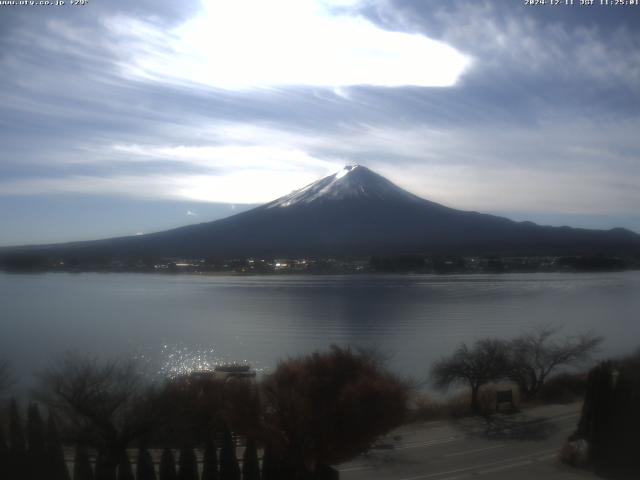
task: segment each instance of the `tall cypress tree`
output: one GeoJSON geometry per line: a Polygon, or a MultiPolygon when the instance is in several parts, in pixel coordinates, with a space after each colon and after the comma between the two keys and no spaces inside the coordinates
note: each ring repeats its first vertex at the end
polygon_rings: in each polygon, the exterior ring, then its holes
{"type": "Polygon", "coordinates": [[[223,441],[220,453],[220,480],[240,480],[240,471],[237,459],[235,445],[231,433],[228,428],[225,428],[223,437],[223,441]]]}
{"type": "Polygon", "coordinates": [[[29,478],[32,480],[41,480],[46,477],[48,472],[47,465],[47,458],[45,444],[45,427],[37,405],[35,404],[30,404],[27,411],[27,441],[28,445],[27,454],[27,459],[29,470],[29,478]]]}
{"type": "Polygon", "coordinates": [[[243,457],[242,480],[260,480],[260,472],[256,446],[255,441],[249,439],[247,442],[243,457]]]}
{"type": "Polygon", "coordinates": [[[116,470],[112,463],[105,458],[104,454],[99,453],[96,460],[95,471],[95,480],[116,480],[116,470]]]}
{"type": "Polygon", "coordinates": [[[177,476],[174,456],[171,449],[164,449],[161,458],[159,474],[159,480],[177,480],[177,476]]]}
{"type": "Polygon", "coordinates": [[[262,466],[262,472],[261,476],[262,480],[281,480],[280,472],[281,474],[281,461],[279,456],[276,452],[271,446],[267,445],[263,453],[262,466]]]}
{"type": "Polygon", "coordinates": [[[218,460],[215,443],[212,438],[209,438],[205,445],[203,464],[202,480],[219,480],[218,467],[218,460]]]}
{"type": "Polygon", "coordinates": [[[137,480],[156,480],[156,475],[154,466],[152,458],[150,452],[145,448],[140,448],[138,454],[137,464],[136,475],[137,480]]]}
{"type": "Polygon", "coordinates": [[[638,408],[638,398],[640,398],[640,355],[616,362],[605,362],[592,369],[589,374],[584,404],[578,432],[589,444],[589,455],[596,474],[613,478],[636,479],[640,470],[640,451],[636,437],[640,427],[640,414],[638,408]]]}
{"type": "Polygon", "coordinates": [[[93,480],[94,478],[89,458],[85,449],[78,445],[75,451],[74,461],[73,480],[93,480]]]}
{"type": "Polygon", "coordinates": [[[47,480],[70,480],[69,474],[65,460],[64,452],[53,416],[52,416],[51,412],[48,417],[45,444],[47,459],[47,467],[48,475],[47,480]]]}
{"type": "Polygon", "coordinates": [[[132,468],[129,457],[126,451],[122,453],[120,461],[118,467],[118,471],[117,480],[135,480],[132,468]]]}
{"type": "Polygon", "coordinates": [[[179,464],[178,480],[198,480],[198,475],[197,460],[193,449],[185,445],[180,451],[179,464]]]}
{"type": "Polygon", "coordinates": [[[16,400],[12,398],[10,409],[10,414],[9,437],[10,442],[9,451],[9,480],[23,480],[27,475],[27,454],[23,429],[18,407],[16,400]]]}
{"type": "Polygon", "coordinates": [[[0,424],[0,479],[4,479],[8,478],[9,474],[9,449],[6,443],[4,432],[0,424]]]}

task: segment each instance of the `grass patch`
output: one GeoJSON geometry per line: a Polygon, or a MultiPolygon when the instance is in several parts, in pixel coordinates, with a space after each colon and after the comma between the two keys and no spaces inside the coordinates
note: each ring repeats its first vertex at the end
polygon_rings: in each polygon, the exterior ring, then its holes
{"type": "MultiPolygon", "coordinates": [[[[465,389],[451,394],[442,399],[436,399],[427,393],[420,393],[415,396],[409,416],[409,421],[425,421],[461,418],[472,414],[471,401],[471,393],[465,389]]],[[[497,391],[512,389],[514,398],[514,406],[519,405],[519,398],[517,389],[508,384],[499,383],[486,385],[480,389],[478,398],[481,415],[490,415],[496,412],[496,397],[497,391]]],[[[500,405],[500,412],[509,413],[509,405],[500,405]]]]}

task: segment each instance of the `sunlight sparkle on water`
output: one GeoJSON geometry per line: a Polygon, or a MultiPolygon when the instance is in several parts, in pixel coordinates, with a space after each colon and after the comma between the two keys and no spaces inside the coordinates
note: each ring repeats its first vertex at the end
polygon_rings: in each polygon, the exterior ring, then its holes
{"type": "MultiPolygon", "coordinates": [[[[157,364],[156,375],[162,378],[174,378],[183,375],[187,375],[196,371],[202,371],[213,370],[216,366],[228,364],[238,364],[251,365],[252,369],[261,374],[268,369],[255,363],[257,362],[244,358],[233,358],[227,355],[220,354],[214,347],[205,348],[189,347],[182,345],[171,345],[165,344],[160,347],[159,355],[157,357],[157,364]]],[[[142,359],[149,358],[149,355],[140,354],[137,359],[142,359]]]]}

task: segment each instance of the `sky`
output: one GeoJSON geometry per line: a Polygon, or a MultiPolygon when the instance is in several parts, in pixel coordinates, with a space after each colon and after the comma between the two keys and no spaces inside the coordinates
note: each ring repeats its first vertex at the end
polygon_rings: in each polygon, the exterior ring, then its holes
{"type": "Polygon", "coordinates": [[[91,0],[83,6],[0,5],[0,246],[78,240],[140,234],[220,218],[274,199],[351,164],[363,164],[421,197],[460,209],[481,211],[544,224],[601,228],[624,227],[640,232],[640,11],[640,6],[564,5],[527,6],[522,0],[185,0],[91,0]]]}

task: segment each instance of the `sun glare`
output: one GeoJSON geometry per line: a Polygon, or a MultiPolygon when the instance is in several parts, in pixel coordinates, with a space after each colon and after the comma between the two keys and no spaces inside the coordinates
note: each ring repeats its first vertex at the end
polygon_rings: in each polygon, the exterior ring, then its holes
{"type": "Polygon", "coordinates": [[[193,82],[217,88],[234,89],[286,86],[340,87],[362,85],[393,87],[408,85],[423,86],[449,86],[454,84],[470,62],[469,58],[447,45],[418,34],[386,31],[348,9],[358,2],[351,0],[277,0],[266,2],[262,0],[203,0],[201,12],[166,35],[164,42],[169,48],[160,48],[156,40],[152,48],[140,46],[129,72],[164,80],[193,82]]]}

